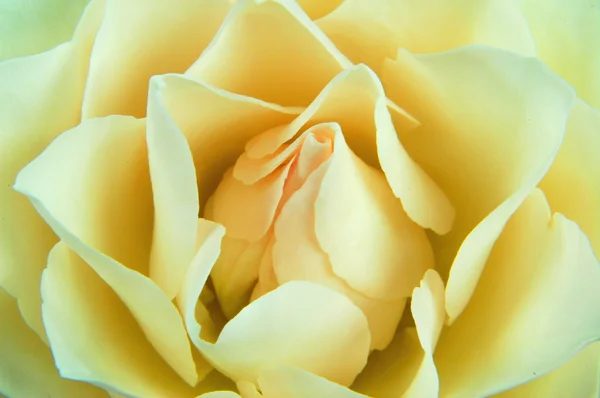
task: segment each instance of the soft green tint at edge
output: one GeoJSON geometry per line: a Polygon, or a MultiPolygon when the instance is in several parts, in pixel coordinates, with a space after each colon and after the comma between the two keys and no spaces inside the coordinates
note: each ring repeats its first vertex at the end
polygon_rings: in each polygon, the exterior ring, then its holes
{"type": "Polygon", "coordinates": [[[70,39],[80,17],[89,0],[0,0],[0,60],[23,56],[44,51],[70,39]]]}

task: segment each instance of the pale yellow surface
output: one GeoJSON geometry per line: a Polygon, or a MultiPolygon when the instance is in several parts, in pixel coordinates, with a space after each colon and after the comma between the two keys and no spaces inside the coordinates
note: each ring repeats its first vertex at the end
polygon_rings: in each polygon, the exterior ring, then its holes
{"type": "Polygon", "coordinates": [[[2,289],[0,289],[0,393],[8,397],[18,397],[53,396],[69,398],[77,398],[83,396],[94,398],[107,398],[106,393],[92,386],[82,383],[61,378],[54,364],[54,360],[49,349],[30,328],[26,325],[21,317],[16,301],[2,289]]]}
{"type": "MultiPolygon", "coordinates": [[[[380,73],[385,58],[394,58],[398,48],[403,48],[415,53],[428,53],[439,52],[470,44],[486,44],[528,55],[535,55],[534,45],[527,22],[520,11],[520,0],[346,0],[332,12],[315,22],[348,58],[355,63],[365,63],[380,73]]],[[[313,12],[309,4],[309,10],[313,15],[318,16],[323,13],[313,12]]]]}
{"type": "Polygon", "coordinates": [[[307,106],[327,83],[345,67],[350,66],[350,62],[336,49],[323,32],[317,28],[294,0],[276,0],[272,1],[248,1],[239,3],[227,17],[212,43],[186,73],[225,90],[286,106],[307,106]]]}
{"type": "Polygon", "coordinates": [[[93,1],[83,18],[85,22],[75,33],[72,41],[41,54],[6,61],[0,64],[0,154],[1,163],[0,172],[0,259],[0,286],[18,300],[19,307],[27,324],[43,339],[45,338],[41,317],[39,283],[48,252],[57,239],[24,196],[14,191],[12,187],[18,171],[42,151],[57,135],[78,123],[80,106],[83,93],[92,41],[102,12],[102,4],[93,1]]]}
{"type": "Polygon", "coordinates": [[[495,245],[470,303],[454,324],[443,332],[435,353],[435,360],[440,377],[441,395],[447,397],[485,396],[502,391],[548,373],[573,357],[586,345],[600,338],[600,318],[596,315],[600,309],[600,264],[594,256],[589,240],[575,223],[558,214],[552,215],[542,192],[536,189],[512,217],[495,245]]]}
{"type": "Polygon", "coordinates": [[[578,99],[570,115],[567,127],[565,140],[555,161],[550,170],[540,184],[546,195],[553,211],[560,212],[577,223],[589,238],[597,258],[600,258],[600,156],[598,152],[600,145],[600,111],[578,99]]]}
{"type": "Polygon", "coordinates": [[[151,197],[145,141],[145,121],[123,116],[112,116],[107,118],[91,119],[61,135],[38,157],[20,172],[14,188],[28,197],[37,210],[60,238],[86,262],[117,294],[130,310],[153,345],[174,369],[192,385],[198,378],[184,326],[177,309],[163,291],[144,274],[142,267],[148,259],[152,216],[151,197]]]}
{"type": "Polygon", "coordinates": [[[535,44],[538,57],[543,61],[554,71],[563,77],[576,89],[578,97],[586,101],[593,106],[600,110],[600,50],[600,5],[597,0],[522,0],[522,10],[528,21],[535,44]]]}
{"type": "Polygon", "coordinates": [[[444,53],[427,55],[414,55],[400,50],[397,61],[387,61],[383,74],[383,82],[391,99],[409,111],[423,124],[420,128],[399,136],[402,142],[412,156],[445,192],[456,209],[456,222],[450,234],[443,236],[429,234],[436,256],[436,268],[444,279],[448,278],[446,297],[446,307],[451,320],[456,319],[464,308],[476,286],[489,252],[507,220],[527,195],[539,182],[550,167],[564,137],[567,119],[574,100],[572,89],[550,71],[539,61],[484,46],[470,46],[444,53]]]}
{"type": "Polygon", "coordinates": [[[183,73],[198,57],[211,41],[231,5],[229,0],[178,0],[176,6],[169,0],[106,0],[106,12],[95,42],[90,64],[90,70],[83,105],[83,117],[88,118],[115,114],[132,115],[138,117],[144,117],[146,112],[149,78],[154,75],[168,73],[183,73]]]}
{"type": "Polygon", "coordinates": [[[215,344],[204,343],[199,347],[205,356],[224,374],[229,376],[236,382],[256,382],[262,371],[279,366],[294,366],[341,384],[349,385],[366,364],[370,342],[370,334],[366,318],[360,310],[345,296],[324,287],[308,282],[293,281],[281,286],[251,303],[226,324],[215,344]]]}

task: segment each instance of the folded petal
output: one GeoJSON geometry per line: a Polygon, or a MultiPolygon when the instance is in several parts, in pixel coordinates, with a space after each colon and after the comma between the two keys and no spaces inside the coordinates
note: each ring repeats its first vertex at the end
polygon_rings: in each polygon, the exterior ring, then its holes
{"type": "Polygon", "coordinates": [[[176,7],[168,0],[153,1],[149,3],[141,0],[106,0],[107,4],[103,22],[95,42],[90,65],[90,69],[83,107],[83,118],[89,118],[114,114],[132,115],[140,118],[145,115],[149,80],[154,75],[168,73],[182,73],[187,69],[209,44],[232,4],[228,0],[179,0],[176,7]]]}
{"type": "Polygon", "coordinates": [[[20,57],[45,51],[59,44],[70,40],[79,19],[89,0],[62,0],[21,2],[9,0],[3,3],[0,15],[0,61],[11,58],[20,57]]]}
{"type": "Polygon", "coordinates": [[[600,110],[600,53],[594,50],[600,46],[600,7],[597,2],[586,0],[523,0],[522,4],[523,12],[527,19],[536,46],[537,56],[553,70],[564,78],[576,89],[578,96],[600,110]]]}
{"type": "Polygon", "coordinates": [[[236,93],[283,105],[306,106],[332,78],[350,63],[336,48],[302,10],[296,2],[291,0],[272,0],[266,1],[252,0],[238,4],[227,17],[212,43],[186,73],[217,87],[236,93]]]}
{"type": "Polygon", "coordinates": [[[389,97],[416,117],[423,125],[407,134],[400,133],[400,138],[409,153],[445,192],[456,209],[456,223],[451,233],[444,236],[429,235],[436,257],[436,268],[444,279],[450,274],[447,287],[446,304],[451,320],[457,317],[468,302],[494,242],[501,232],[505,223],[532,189],[538,184],[550,167],[562,142],[568,115],[574,99],[572,90],[538,60],[483,46],[469,46],[438,54],[414,55],[401,50],[396,61],[387,61],[382,75],[389,97]]]}
{"type": "Polygon", "coordinates": [[[600,393],[600,343],[596,342],[589,345],[571,359],[557,369],[547,374],[522,385],[507,391],[493,396],[495,398],[535,398],[539,397],[548,398],[560,398],[568,396],[586,398],[596,398],[600,393]]]}
{"type": "Polygon", "coordinates": [[[20,172],[14,188],[28,197],[36,209],[57,235],[110,285],[131,311],[151,342],[168,363],[192,385],[198,380],[185,330],[177,309],[166,295],[153,281],[146,277],[152,227],[152,201],[144,133],[144,121],[125,116],[113,116],[107,118],[91,119],[61,135],[38,157],[20,172]]]}
{"type": "Polygon", "coordinates": [[[224,327],[216,344],[203,343],[200,347],[202,352],[218,369],[236,381],[255,383],[263,370],[278,366],[294,366],[347,386],[365,366],[369,350],[370,335],[366,319],[358,307],[343,295],[313,283],[296,281],[287,283],[259,298],[246,307],[224,327]]]}
{"type": "Polygon", "coordinates": [[[196,398],[240,398],[240,396],[236,393],[229,391],[213,391],[215,392],[210,392],[202,395],[196,398]]]}
{"type": "Polygon", "coordinates": [[[183,381],[156,352],[127,308],[109,286],[73,252],[63,243],[59,243],[52,249],[42,281],[43,315],[50,343],[57,365],[63,377],[86,382],[114,390],[119,393],[131,396],[194,396],[192,388],[183,381]]]}
{"type": "Polygon", "coordinates": [[[398,48],[403,48],[416,53],[428,53],[439,52],[470,44],[486,44],[528,55],[535,54],[533,42],[527,23],[521,11],[519,0],[461,0],[457,1],[445,0],[426,0],[422,1],[402,0],[346,0],[316,23],[344,54],[354,63],[365,63],[379,72],[386,57],[393,58],[398,48]]]}
{"type": "Polygon", "coordinates": [[[106,393],[90,385],[65,379],[60,376],[54,364],[54,359],[49,349],[32,330],[28,328],[21,317],[16,301],[0,288],[0,356],[2,360],[0,364],[0,393],[8,397],[51,396],[58,396],[68,398],[74,398],[83,396],[96,398],[107,397],[106,393]]]}
{"type": "Polygon", "coordinates": [[[80,108],[87,74],[89,54],[103,11],[102,3],[94,0],[87,9],[72,40],[45,53],[6,61],[0,63],[0,153],[0,253],[0,284],[9,294],[18,299],[19,306],[26,323],[45,339],[41,317],[39,287],[41,273],[46,261],[48,252],[57,239],[25,197],[12,190],[12,185],[19,170],[32,160],[59,134],[77,124],[80,117],[80,108]]]}
{"type": "Polygon", "coordinates": [[[565,140],[552,167],[540,184],[540,186],[546,195],[552,209],[563,214],[570,219],[576,222],[589,238],[597,257],[600,258],[600,206],[600,157],[597,152],[600,147],[600,111],[591,107],[579,99],[575,105],[569,117],[565,140]],[[565,187],[578,187],[576,193],[565,187]]]}
{"type": "Polygon", "coordinates": [[[366,398],[366,396],[355,392],[347,388],[311,373],[297,368],[289,367],[279,367],[262,372],[259,377],[258,384],[264,398],[278,398],[282,397],[291,398],[312,398],[317,397],[340,398],[366,398]]]}
{"type": "Polygon", "coordinates": [[[573,357],[586,345],[600,338],[600,290],[600,264],[595,257],[588,239],[575,223],[560,214],[552,215],[542,192],[536,188],[510,220],[493,249],[473,297],[460,318],[444,331],[436,349],[435,360],[440,377],[442,396],[485,396],[509,389],[552,371],[573,357]]]}

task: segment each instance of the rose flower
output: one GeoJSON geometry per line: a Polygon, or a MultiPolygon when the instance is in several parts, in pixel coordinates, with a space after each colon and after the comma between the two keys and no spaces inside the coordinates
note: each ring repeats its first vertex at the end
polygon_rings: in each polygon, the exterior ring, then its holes
{"type": "Polygon", "coordinates": [[[151,0],[91,0],[69,41],[48,49],[29,44],[21,51],[46,51],[0,62],[0,393],[8,397],[357,398],[598,397],[600,389],[600,135],[600,5],[588,0],[511,1],[309,0],[151,0]]]}

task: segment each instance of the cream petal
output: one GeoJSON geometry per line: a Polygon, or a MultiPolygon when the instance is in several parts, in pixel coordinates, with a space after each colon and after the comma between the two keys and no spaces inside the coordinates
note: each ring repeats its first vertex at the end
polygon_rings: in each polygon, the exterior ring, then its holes
{"type": "Polygon", "coordinates": [[[600,264],[594,255],[588,239],[575,223],[558,214],[552,215],[542,192],[536,188],[510,220],[493,249],[472,299],[460,318],[443,333],[436,350],[435,359],[440,378],[442,396],[487,396],[511,388],[552,371],[571,358],[584,346],[600,338],[600,290],[600,264]]]}
{"type": "Polygon", "coordinates": [[[426,270],[433,267],[433,254],[424,231],[407,216],[400,202],[394,195],[383,173],[368,166],[349,149],[338,127],[334,142],[334,150],[314,205],[314,226],[317,239],[322,249],[328,256],[334,272],[356,290],[371,298],[390,300],[397,300],[408,297],[426,270]]]}
{"type": "Polygon", "coordinates": [[[293,0],[252,0],[238,4],[228,16],[211,44],[186,73],[210,84],[229,91],[284,105],[307,106],[332,77],[351,64],[344,57],[293,0]]]}
{"type": "Polygon", "coordinates": [[[338,398],[368,398],[351,390],[338,384],[333,383],[321,377],[297,368],[287,367],[279,367],[264,371],[259,375],[258,383],[264,398],[313,398],[317,397],[338,398]]]}
{"type": "Polygon", "coordinates": [[[151,177],[154,208],[154,220],[149,275],[165,292],[172,299],[179,292],[186,271],[194,254],[196,241],[197,221],[199,210],[199,200],[192,154],[185,137],[169,114],[163,101],[165,85],[161,79],[151,79],[148,97],[147,140],[149,168],[151,177]]]}
{"type": "Polygon", "coordinates": [[[226,170],[234,164],[238,156],[243,153],[247,141],[252,137],[272,127],[291,121],[302,110],[294,108],[285,108],[252,98],[230,93],[189,77],[180,75],[165,75],[152,78],[161,89],[160,93],[162,102],[168,113],[187,139],[193,157],[201,209],[218,184],[226,170]]]}
{"type": "Polygon", "coordinates": [[[454,214],[452,206],[439,188],[408,155],[398,140],[392,119],[402,126],[399,132],[414,129],[419,123],[408,115],[397,112],[390,114],[386,97],[378,77],[368,68],[363,65],[358,65],[347,69],[336,76],[302,114],[284,128],[270,130],[258,136],[248,143],[246,156],[256,159],[273,154],[287,141],[293,138],[303,126],[310,127],[316,124],[334,121],[340,125],[349,146],[358,156],[370,166],[382,168],[395,194],[401,201],[410,218],[425,228],[431,228],[439,232],[447,232],[452,225],[454,214]]]}
{"type": "Polygon", "coordinates": [[[370,335],[366,319],[360,310],[344,296],[329,289],[313,283],[296,281],[284,284],[273,291],[259,298],[245,308],[224,327],[216,344],[203,344],[200,348],[204,355],[222,372],[237,381],[255,382],[263,370],[278,366],[295,366],[344,385],[349,385],[366,364],[370,342],[370,335]]]}
{"type": "Polygon", "coordinates": [[[43,316],[50,343],[57,365],[63,377],[80,380],[114,390],[119,393],[132,396],[194,396],[192,390],[164,361],[155,351],[130,313],[110,287],[72,251],[62,242],[54,247],[49,256],[48,267],[43,274],[42,282],[43,316]]]}
{"type": "MultiPolygon", "coordinates": [[[[279,284],[283,284],[295,280],[300,280],[314,282],[334,290],[346,296],[357,306],[362,310],[368,322],[371,333],[371,349],[383,349],[390,343],[403,312],[405,304],[405,298],[399,300],[389,301],[378,300],[367,297],[357,292],[333,272],[331,264],[326,254],[320,249],[314,230],[315,217],[314,204],[329,164],[325,163],[311,174],[303,186],[293,194],[283,208],[275,224],[274,235],[275,241],[272,251],[272,268],[279,284]]],[[[261,274],[260,282],[264,281],[261,274]]]]}
{"type": "Polygon", "coordinates": [[[415,322],[419,348],[411,328],[399,332],[388,349],[371,357],[369,363],[354,387],[358,390],[367,394],[378,397],[437,398],[439,391],[439,379],[434,360],[434,350],[441,333],[445,318],[444,293],[444,285],[442,279],[436,271],[428,270],[421,281],[420,287],[415,288],[412,298],[411,309],[415,322]]]}
{"type": "Polygon", "coordinates": [[[526,58],[497,49],[481,46],[470,46],[439,54],[415,55],[400,50],[397,60],[387,62],[382,76],[389,96],[421,121],[423,126],[407,134],[400,133],[400,138],[410,154],[442,188],[456,208],[457,220],[452,232],[445,236],[429,235],[436,257],[436,268],[445,279],[450,272],[446,296],[447,311],[452,321],[457,317],[468,302],[483,269],[490,250],[507,220],[527,195],[539,182],[550,167],[562,142],[568,114],[574,100],[572,90],[537,59],[526,58]]]}
{"type": "Polygon", "coordinates": [[[595,1],[583,0],[524,0],[521,5],[530,27],[537,51],[537,56],[553,70],[564,78],[576,89],[578,96],[600,110],[600,53],[594,50],[600,46],[600,6],[595,1]]]}
{"type": "Polygon", "coordinates": [[[579,99],[573,108],[568,122],[565,140],[554,163],[540,185],[547,197],[552,209],[563,214],[570,219],[578,223],[590,240],[597,257],[600,258],[600,206],[600,157],[597,152],[600,147],[600,111],[589,106],[579,99]],[[564,187],[577,187],[577,194],[570,189],[564,187]]]}
{"type": "Polygon", "coordinates": [[[229,391],[213,391],[215,392],[210,392],[197,397],[198,398],[241,398],[239,394],[229,391]]]}
{"type": "Polygon", "coordinates": [[[533,380],[523,385],[499,394],[492,396],[496,398],[561,398],[568,397],[595,398],[600,395],[600,341],[589,345],[585,348],[573,358],[557,369],[539,378],[533,380]]]}
{"type": "Polygon", "coordinates": [[[54,360],[49,349],[32,330],[28,328],[21,317],[16,301],[0,287],[0,356],[2,360],[0,364],[0,394],[9,397],[33,397],[42,396],[79,397],[84,396],[98,398],[108,396],[101,390],[97,389],[90,385],[61,378],[54,364],[54,360]]]}
{"type": "Polygon", "coordinates": [[[137,270],[128,268],[117,260],[127,260],[129,265],[142,267],[148,260],[152,215],[152,201],[145,199],[151,197],[144,142],[144,122],[130,117],[114,116],[106,118],[89,120],[58,137],[43,153],[20,172],[14,188],[28,197],[36,209],[57,235],[106,281],[126,304],[151,342],[168,363],[191,384],[196,384],[197,376],[184,326],[175,306],[156,284],[137,270]]]}
{"type": "Polygon", "coordinates": [[[142,0],[108,0],[103,23],[95,42],[91,59],[89,76],[83,104],[83,118],[90,118],[112,114],[121,114],[141,117],[145,116],[149,79],[154,75],[166,73],[183,73],[209,44],[231,6],[231,2],[227,0],[179,0],[176,7],[168,0],[153,1],[149,3],[142,0]]]}
{"type": "Polygon", "coordinates": [[[89,0],[53,0],[47,1],[13,2],[3,4],[2,11],[0,15],[0,26],[2,26],[2,34],[0,40],[0,61],[16,57],[20,57],[45,51],[59,44],[70,40],[79,19],[89,0]]]}
{"type": "Polygon", "coordinates": [[[103,11],[102,1],[91,1],[72,40],[44,53],[0,63],[0,237],[0,285],[11,295],[16,298],[25,321],[45,341],[45,335],[41,318],[39,286],[41,273],[45,265],[48,252],[57,239],[25,197],[12,190],[12,185],[19,170],[32,160],[59,134],[77,124],[80,116],[80,109],[87,73],[89,54],[103,11]]]}
{"type": "Polygon", "coordinates": [[[337,8],[316,23],[348,58],[355,63],[365,63],[379,72],[386,58],[393,58],[398,48],[403,48],[415,53],[435,53],[470,44],[486,44],[527,55],[535,55],[535,48],[527,22],[520,9],[520,0],[461,0],[457,1],[445,0],[424,0],[420,1],[404,0],[346,0],[337,8]]]}

